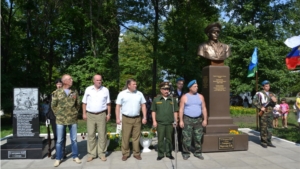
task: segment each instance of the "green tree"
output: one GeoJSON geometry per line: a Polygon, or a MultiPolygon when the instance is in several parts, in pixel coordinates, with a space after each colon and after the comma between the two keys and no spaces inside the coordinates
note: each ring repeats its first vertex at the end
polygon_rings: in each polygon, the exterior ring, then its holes
{"type": "Polygon", "coordinates": [[[207,40],[204,30],[207,25],[218,20],[218,13],[217,8],[213,6],[211,1],[204,1],[190,0],[188,1],[176,1],[170,9],[169,17],[164,22],[165,27],[164,34],[164,41],[162,45],[162,54],[159,58],[159,62],[170,74],[174,74],[179,76],[183,76],[187,81],[194,79],[197,79],[200,83],[202,68],[207,65],[207,62],[197,56],[197,49],[199,45],[207,40]]]}
{"type": "Polygon", "coordinates": [[[150,85],[152,82],[152,68],[151,70],[152,60],[151,56],[152,52],[152,46],[148,40],[144,38],[141,34],[137,34],[130,31],[128,31],[122,36],[122,39],[119,43],[120,50],[119,51],[120,68],[121,72],[120,80],[121,84],[120,87],[125,86],[125,83],[128,78],[133,78],[137,80],[138,86],[138,90],[142,91],[145,94],[150,94],[152,90],[152,86],[150,85]]]}
{"type": "Polygon", "coordinates": [[[285,62],[285,57],[289,50],[283,43],[288,32],[283,29],[284,21],[282,18],[290,18],[286,13],[293,6],[291,2],[285,4],[279,3],[276,1],[266,1],[262,2],[254,0],[253,1],[247,0],[238,0],[236,1],[225,1],[227,2],[225,10],[231,16],[229,22],[224,24],[225,27],[222,33],[224,40],[231,45],[232,50],[232,54],[226,62],[231,67],[231,91],[234,93],[238,93],[248,91],[255,91],[255,79],[247,78],[247,71],[248,67],[254,47],[258,46],[258,82],[267,79],[272,82],[272,90],[278,93],[282,93],[284,94],[289,92],[291,86],[297,83],[296,78],[299,74],[291,73],[286,69],[285,62]]]}

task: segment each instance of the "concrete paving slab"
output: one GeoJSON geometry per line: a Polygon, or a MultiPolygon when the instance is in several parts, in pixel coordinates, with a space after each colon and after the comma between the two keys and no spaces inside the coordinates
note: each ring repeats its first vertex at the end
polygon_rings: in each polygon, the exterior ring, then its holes
{"type": "Polygon", "coordinates": [[[299,169],[300,167],[299,162],[293,162],[295,163],[287,162],[283,162],[285,163],[281,163],[277,165],[281,166],[286,169],[299,169]]]}
{"type": "Polygon", "coordinates": [[[286,162],[291,162],[289,163],[297,162],[286,157],[279,155],[273,155],[275,156],[271,156],[261,157],[268,160],[272,162],[273,163],[278,164],[286,162]]]}
{"type": "Polygon", "coordinates": [[[194,165],[192,166],[194,166],[198,168],[199,169],[215,168],[222,168],[222,165],[217,162],[213,160],[209,160],[205,159],[206,160],[200,160],[202,161],[199,160],[190,162],[194,165]]]}
{"type": "MultiPolygon", "coordinates": [[[[183,160],[180,152],[177,153],[177,169],[300,169],[300,145],[284,140],[275,137],[272,139],[273,143],[278,148],[263,148],[260,146],[259,133],[249,129],[239,129],[249,135],[249,147],[248,151],[235,151],[227,152],[205,153],[203,155],[205,159],[203,160],[196,159],[192,153],[188,160],[183,160]]],[[[98,158],[90,162],[87,162],[87,150],[86,139],[83,140],[79,134],[78,137],[78,144],[80,156],[82,163],[77,165],[73,160],[70,153],[67,159],[64,160],[58,168],[63,169],[94,169],[98,168],[105,169],[175,169],[175,160],[171,160],[167,158],[163,158],[161,161],[157,161],[157,152],[153,150],[148,153],[141,153],[143,160],[137,160],[132,156],[126,161],[121,161],[122,155],[121,151],[111,152],[108,153],[107,161],[103,162],[98,158]]],[[[1,169],[54,169],[53,165],[55,161],[47,157],[42,159],[32,160],[1,160],[1,169]]],[[[67,136],[67,151],[70,152],[70,139],[67,136]]],[[[6,140],[1,138],[1,144],[5,144],[6,140]]],[[[173,156],[175,156],[175,152],[172,152],[173,156]]],[[[53,150],[52,154],[56,152],[53,150]]]]}
{"type": "Polygon", "coordinates": [[[269,164],[273,163],[269,161],[260,157],[255,156],[257,157],[246,157],[240,158],[241,160],[251,166],[252,165],[254,164],[257,165],[269,164]]]}
{"type": "Polygon", "coordinates": [[[282,167],[275,164],[271,164],[257,165],[254,164],[253,167],[256,169],[285,169],[283,168],[282,167]]]}
{"type": "Polygon", "coordinates": [[[224,158],[220,159],[216,159],[214,160],[220,164],[220,165],[225,167],[227,168],[232,167],[236,167],[247,166],[247,163],[244,162],[239,159],[235,158],[224,158]]]}

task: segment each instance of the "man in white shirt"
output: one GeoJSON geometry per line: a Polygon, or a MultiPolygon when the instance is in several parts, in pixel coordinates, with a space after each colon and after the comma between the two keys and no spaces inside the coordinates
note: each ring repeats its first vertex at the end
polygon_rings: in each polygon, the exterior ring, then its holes
{"type": "Polygon", "coordinates": [[[116,102],[116,111],[115,109],[116,117],[116,123],[119,124],[121,123],[120,116],[120,110],[122,114],[122,153],[123,155],[122,160],[125,162],[130,155],[130,151],[129,146],[130,136],[132,136],[133,153],[133,157],[137,159],[137,160],[141,160],[140,150],[139,143],[141,132],[141,123],[140,110],[141,106],[143,115],[142,123],[145,124],[147,123],[146,112],[146,104],[145,106],[146,101],[142,93],[136,90],[137,87],[135,79],[128,79],[126,83],[126,89],[119,93],[116,102]]]}
{"type": "Polygon", "coordinates": [[[111,112],[110,98],[109,91],[106,87],[102,86],[102,75],[96,74],[93,78],[94,85],[90,86],[86,88],[84,96],[82,100],[83,118],[85,120],[87,120],[87,133],[88,131],[87,147],[88,155],[87,162],[91,161],[98,156],[102,161],[106,161],[105,153],[106,151],[107,132],[106,131],[106,122],[110,120],[111,112]],[[96,135],[96,128],[98,132],[98,140],[97,142],[96,135]]]}

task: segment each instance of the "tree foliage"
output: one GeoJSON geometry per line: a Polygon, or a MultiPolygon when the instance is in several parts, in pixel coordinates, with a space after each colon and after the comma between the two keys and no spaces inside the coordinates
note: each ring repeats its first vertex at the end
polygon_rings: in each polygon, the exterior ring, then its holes
{"type": "Polygon", "coordinates": [[[220,40],[232,47],[232,54],[226,63],[231,69],[231,92],[236,93],[255,90],[255,79],[246,77],[248,67],[254,47],[257,46],[259,51],[258,56],[259,60],[258,70],[259,82],[268,78],[272,83],[272,89],[283,94],[299,91],[299,73],[290,73],[286,68],[284,63],[285,55],[291,50],[282,43],[285,39],[299,34],[300,27],[299,16],[300,0],[283,1],[273,0],[262,1],[256,0],[129,0],[107,0],[103,1],[87,0],[10,0],[1,2],[1,61],[1,108],[8,112],[12,109],[13,97],[12,92],[14,87],[39,87],[40,93],[48,94],[55,89],[53,81],[67,72],[74,77],[74,86],[81,92],[91,83],[91,79],[96,72],[103,75],[105,86],[109,87],[113,99],[115,98],[127,78],[137,78],[140,91],[155,96],[158,82],[164,80],[162,71],[167,71],[170,76],[166,78],[174,82],[174,77],[182,76],[188,81],[194,79],[201,81],[201,69],[208,64],[196,55],[198,45],[207,40],[203,30],[208,24],[219,20],[223,24],[223,28],[220,40]],[[219,19],[225,16],[224,20],[219,19]],[[121,39],[120,34],[124,35],[121,39]]]}
{"type": "Polygon", "coordinates": [[[119,44],[120,48],[119,54],[120,66],[120,80],[121,84],[120,87],[124,87],[125,83],[128,78],[133,78],[137,80],[138,84],[138,90],[142,91],[146,94],[151,94],[152,85],[151,87],[152,79],[152,75],[151,77],[152,69],[152,56],[151,58],[152,51],[152,47],[150,43],[144,37],[138,34],[128,31],[122,36],[122,39],[119,44]]]}
{"type": "Polygon", "coordinates": [[[162,44],[162,53],[159,58],[159,63],[171,74],[182,76],[188,81],[194,79],[198,79],[200,82],[201,76],[202,68],[207,65],[206,61],[200,59],[197,55],[197,49],[199,45],[207,40],[207,38],[204,32],[204,28],[210,23],[218,21],[218,17],[217,8],[212,5],[210,1],[203,1],[192,0],[188,1],[177,1],[174,6],[170,9],[169,18],[164,22],[165,27],[164,32],[164,40],[162,44]]]}

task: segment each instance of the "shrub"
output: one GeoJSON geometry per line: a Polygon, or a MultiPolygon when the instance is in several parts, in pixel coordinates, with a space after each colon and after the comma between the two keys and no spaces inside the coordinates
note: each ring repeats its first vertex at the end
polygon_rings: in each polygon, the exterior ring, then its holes
{"type": "Polygon", "coordinates": [[[230,114],[234,116],[241,115],[247,115],[245,114],[249,115],[256,114],[256,108],[246,108],[239,106],[230,106],[230,114]]]}

